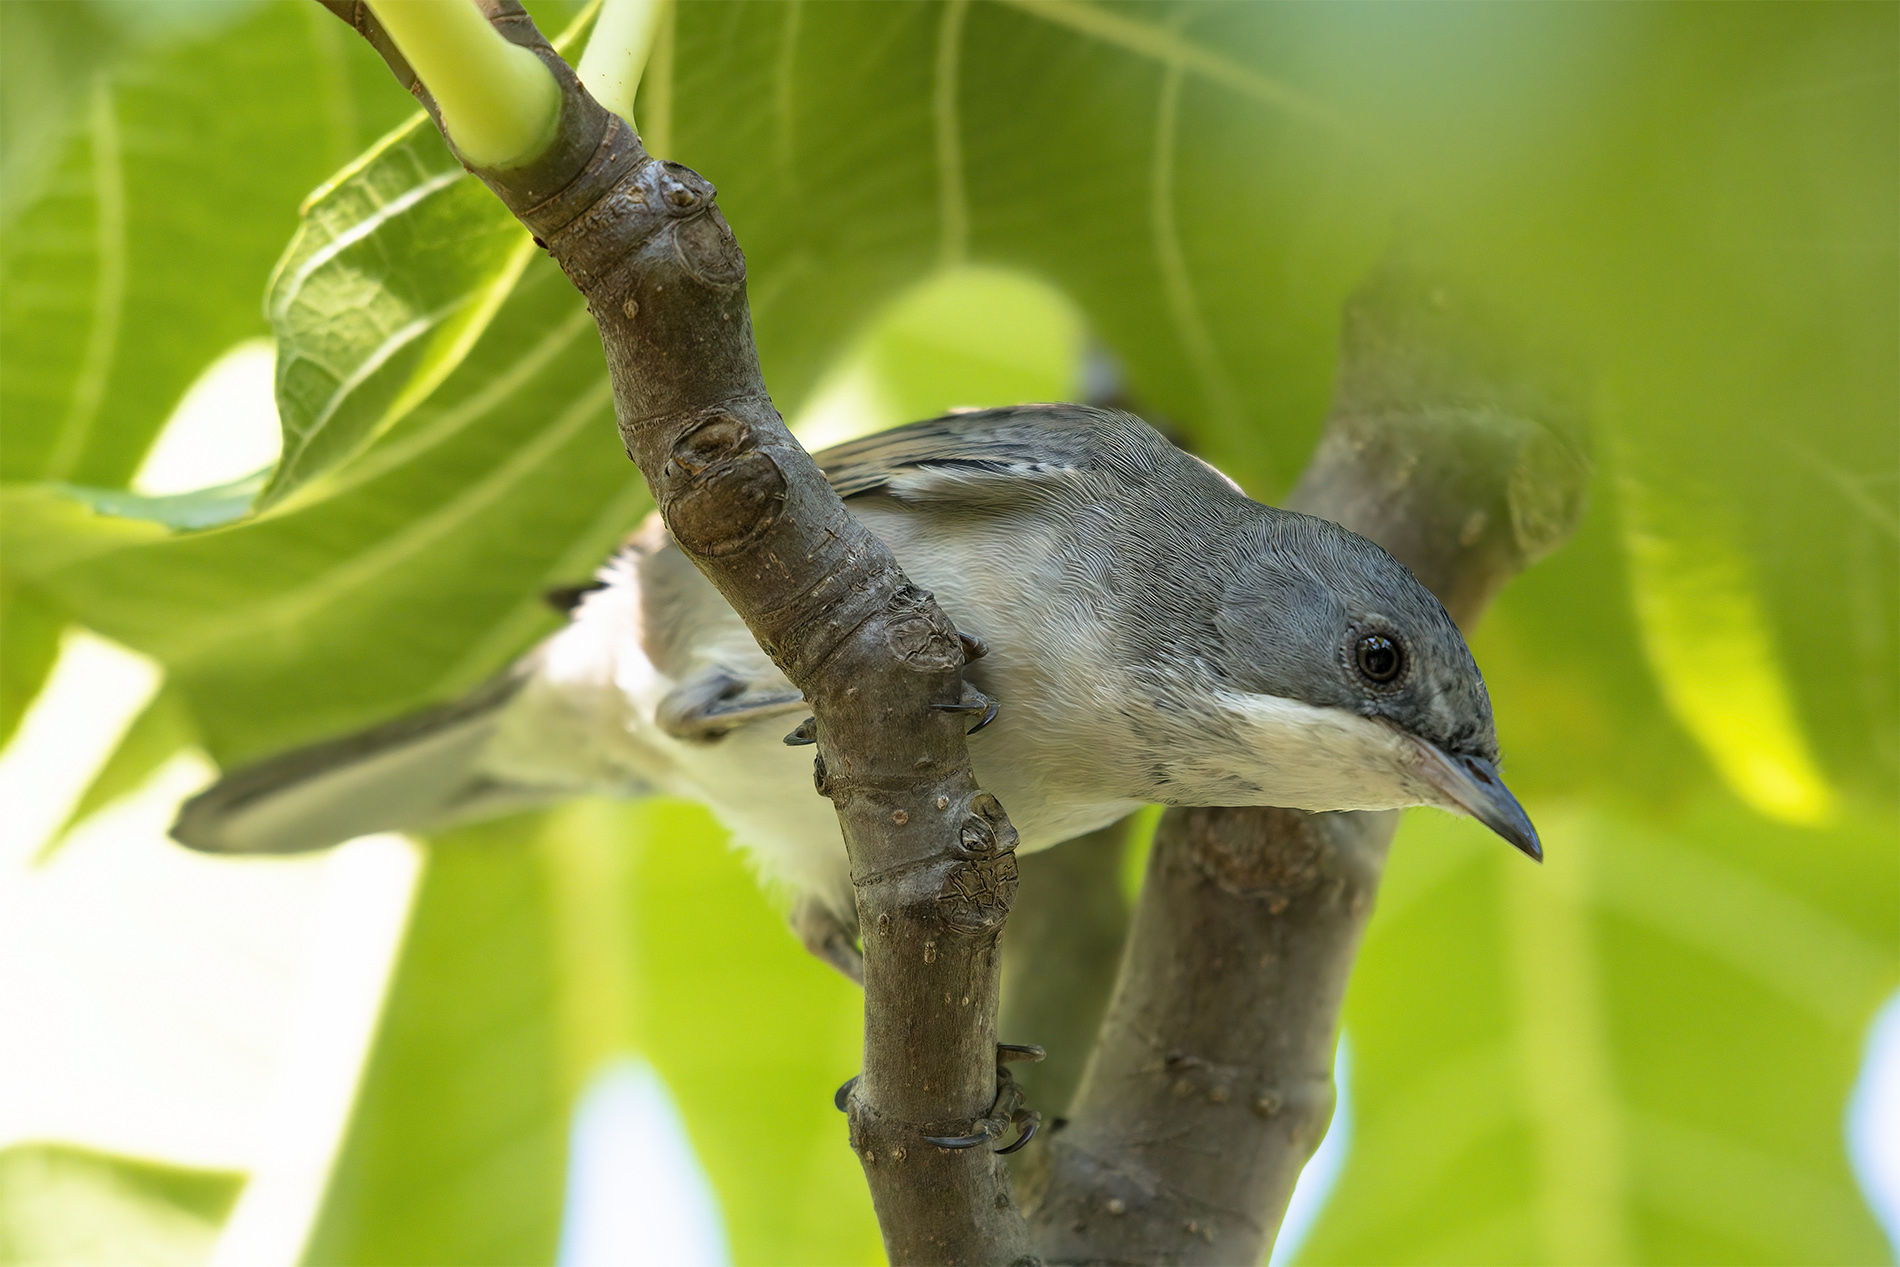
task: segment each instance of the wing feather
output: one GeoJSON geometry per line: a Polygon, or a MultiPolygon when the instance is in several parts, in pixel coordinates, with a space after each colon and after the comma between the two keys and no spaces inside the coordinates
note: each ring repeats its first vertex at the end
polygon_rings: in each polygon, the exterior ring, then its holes
{"type": "Polygon", "coordinates": [[[955,500],[982,503],[1032,494],[1037,487],[1072,478],[1079,472],[1103,467],[1115,448],[1138,448],[1144,432],[1160,441],[1146,425],[1126,415],[1069,403],[966,411],[914,423],[828,448],[814,457],[841,498],[883,493],[905,500],[955,500]]]}

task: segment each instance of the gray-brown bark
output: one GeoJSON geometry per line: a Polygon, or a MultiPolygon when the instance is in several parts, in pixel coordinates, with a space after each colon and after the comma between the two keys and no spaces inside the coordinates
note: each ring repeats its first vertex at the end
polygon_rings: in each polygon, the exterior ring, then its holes
{"type": "MultiPolygon", "coordinates": [[[[1309,814],[1273,809],[1173,809],[1162,818],[1109,1012],[1064,1129],[1053,1135],[1028,1206],[1039,1250],[1050,1262],[1253,1263],[1269,1248],[1299,1172],[1324,1133],[1334,1102],[1332,1067],[1340,1005],[1397,822],[1397,814],[1309,814]]],[[[1580,514],[1587,473],[1579,395],[1562,374],[1444,291],[1394,266],[1373,281],[1348,310],[1338,392],[1320,449],[1289,505],[1342,523],[1384,545],[1419,576],[1467,630],[1509,576],[1568,536],[1580,514]]]]}
{"type": "MultiPolygon", "coordinates": [[[[933,708],[961,700],[964,654],[956,631],[929,594],[909,584],[885,546],[854,520],[786,428],[764,388],[751,332],[743,254],[715,204],[713,186],[686,167],[650,158],[629,126],[594,101],[513,0],[483,0],[495,28],[541,57],[564,90],[559,132],[546,155],[519,169],[475,171],[555,258],[587,299],[605,348],[621,434],[677,542],[737,610],[766,652],[811,701],[817,722],[816,787],[836,803],[850,855],[864,937],[867,1029],[863,1073],[849,1099],[850,1141],[862,1159],[892,1262],[1008,1262],[1028,1259],[1027,1229],[1016,1210],[1004,1161],[984,1146],[955,1150],[931,1146],[924,1137],[968,1136],[996,1099],[995,1028],[1000,962],[997,941],[1016,886],[1015,835],[1000,804],[975,786],[964,746],[965,717],[933,708]]],[[[397,77],[435,115],[429,95],[360,0],[322,0],[382,52],[397,77]]]]}
{"type": "Polygon", "coordinates": [[[1022,882],[1003,941],[1003,990],[999,1033],[1007,1042],[1040,1044],[1047,1052],[1045,1061],[1016,1070],[1028,1104],[1048,1115],[1063,1115],[1080,1079],[1111,993],[1131,914],[1122,891],[1122,857],[1128,845],[1132,820],[1128,819],[1021,859],[1022,882]]]}

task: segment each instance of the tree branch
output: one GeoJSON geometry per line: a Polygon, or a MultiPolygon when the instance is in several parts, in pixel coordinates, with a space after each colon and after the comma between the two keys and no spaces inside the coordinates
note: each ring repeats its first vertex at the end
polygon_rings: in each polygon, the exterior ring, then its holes
{"type": "MultiPolygon", "coordinates": [[[[562,91],[558,126],[544,153],[525,165],[504,169],[470,166],[557,260],[586,298],[601,332],[623,442],[647,480],[674,539],[743,618],[761,646],[811,702],[818,727],[817,788],[836,803],[850,855],[865,943],[866,1041],[863,1073],[849,1097],[850,1138],[863,1163],[892,1262],[1010,1262],[1028,1259],[1027,1230],[1015,1207],[1004,1161],[985,1147],[939,1149],[924,1138],[970,1135],[996,1099],[995,1026],[1000,960],[996,944],[1016,887],[1015,833],[1000,805],[973,783],[959,715],[931,708],[961,700],[963,655],[956,630],[927,593],[909,583],[886,547],[852,518],[774,409],[761,378],[749,320],[743,256],[706,180],[683,166],[650,158],[627,123],[597,104],[513,0],[482,0],[494,29],[542,59],[562,91]]],[[[441,122],[430,93],[368,9],[352,0],[321,0],[380,50],[397,76],[441,122]]]]}
{"type": "MultiPolygon", "coordinates": [[[[1050,1140],[1049,1172],[1029,1203],[1039,1251],[1051,1262],[1249,1263],[1258,1261],[1272,1241],[1298,1173],[1324,1134],[1335,1101],[1331,1074],[1341,1001],[1399,816],[1395,813],[1309,814],[1277,809],[1173,809],[1159,827],[1115,993],[1066,1126],[1050,1140]]],[[[1565,375],[1470,305],[1392,265],[1357,296],[1347,311],[1339,387],[1322,445],[1288,505],[1335,520],[1384,545],[1419,576],[1467,630],[1509,577],[1567,537],[1580,515],[1587,474],[1580,395],[1565,375]]]]}

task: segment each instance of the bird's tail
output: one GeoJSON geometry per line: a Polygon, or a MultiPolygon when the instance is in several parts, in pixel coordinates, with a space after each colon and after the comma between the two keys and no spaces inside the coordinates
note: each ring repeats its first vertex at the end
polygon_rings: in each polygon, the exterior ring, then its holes
{"type": "Polygon", "coordinates": [[[298,749],[233,772],[183,804],[172,830],[173,838],[194,849],[222,853],[292,853],[315,849],[373,832],[429,829],[528,807],[549,798],[546,792],[498,783],[480,773],[480,758],[507,703],[521,687],[523,678],[508,674],[459,701],[430,708],[350,736],[298,749]]]}

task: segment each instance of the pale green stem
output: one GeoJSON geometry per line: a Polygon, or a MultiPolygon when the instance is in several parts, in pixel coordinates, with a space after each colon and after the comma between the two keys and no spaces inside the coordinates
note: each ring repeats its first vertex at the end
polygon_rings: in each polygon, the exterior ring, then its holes
{"type": "Polygon", "coordinates": [[[671,0],[605,0],[576,72],[582,83],[600,104],[632,124],[634,103],[639,83],[671,0]]]}
{"type": "Polygon", "coordinates": [[[554,136],[562,97],[551,72],[531,50],[511,43],[496,30],[470,0],[368,0],[371,9],[433,97],[446,132],[463,159],[477,168],[501,169],[523,165],[540,156],[554,136]]]}

